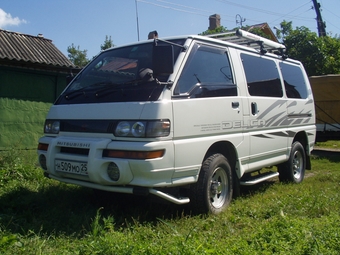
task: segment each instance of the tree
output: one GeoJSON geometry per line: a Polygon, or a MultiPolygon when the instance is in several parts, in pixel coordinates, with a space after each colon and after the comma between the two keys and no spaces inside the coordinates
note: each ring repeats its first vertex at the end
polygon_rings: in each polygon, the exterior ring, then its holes
{"type": "Polygon", "coordinates": [[[307,73],[310,76],[316,75],[335,74],[340,74],[340,42],[339,38],[333,38],[329,36],[318,37],[316,33],[312,32],[306,27],[298,27],[294,30],[285,30],[285,34],[283,40],[283,42],[286,46],[289,57],[299,60],[303,63],[307,73]]]}
{"type": "Polygon", "coordinates": [[[75,65],[79,67],[84,67],[89,61],[89,59],[87,57],[87,50],[80,50],[80,46],[75,47],[73,43],[72,44],[72,45],[67,48],[68,56],[69,60],[75,65]]]}
{"type": "Polygon", "coordinates": [[[322,52],[324,52],[325,58],[323,69],[323,74],[340,74],[340,39],[338,38],[333,38],[329,36],[321,36],[323,37],[319,37],[321,42],[321,43],[320,47],[322,52]]]}
{"type": "MultiPolygon", "coordinates": [[[[290,34],[293,30],[292,25],[292,21],[288,22],[284,20],[284,21],[280,23],[280,29],[276,29],[276,36],[279,40],[280,39],[284,40],[285,36],[290,34]]],[[[276,28],[275,26],[274,28],[276,28]]]]}
{"type": "Polygon", "coordinates": [[[221,26],[219,27],[218,27],[212,30],[209,29],[199,34],[200,35],[207,35],[214,34],[223,33],[228,31],[226,27],[221,26]]]}
{"type": "MultiPolygon", "coordinates": [[[[237,27],[231,30],[229,30],[225,27],[221,26],[219,27],[218,27],[213,30],[209,30],[209,29],[199,34],[200,35],[208,35],[222,33],[228,32],[235,31],[239,28],[237,27]]],[[[256,28],[252,28],[249,26],[244,26],[240,29],[242,29],[266,38],[270,38],[269,35],[265,34],[260,28],[254,27],[256,28]]]]}
{"type": "Polygon", "coordinates": [[[110,48],[114,46],[113,42],[110,35],[110,37],[108,37],[107,34],[103,45],[100,46],[101,50],[105,50],[110,48]]]}

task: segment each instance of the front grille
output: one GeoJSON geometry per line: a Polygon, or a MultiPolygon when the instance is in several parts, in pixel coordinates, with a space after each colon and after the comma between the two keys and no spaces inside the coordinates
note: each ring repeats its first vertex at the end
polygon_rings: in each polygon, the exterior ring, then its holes
{"type": "Polygon", "coordinates": [[[65,147],[61,147],[60,150],[61,153],[71,154],[84,155],[88,155],[89,153],[89,149],[79,148],[65,147]]]}
{"type": "Polygon", "coordinates": [[[113,133],[115,129],[117,122],[118,121],[110,120],[61,120],[60,126],[60,130],[66,132],[75,132],[94,133],[113,133]]]}

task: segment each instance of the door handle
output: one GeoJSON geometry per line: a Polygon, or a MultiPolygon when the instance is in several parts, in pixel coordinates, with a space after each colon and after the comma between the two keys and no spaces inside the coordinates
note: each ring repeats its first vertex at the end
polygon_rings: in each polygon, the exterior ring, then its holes
{"type": "Polygon", "coordinates": [[[258,112],[257,103],[256,102],[252,102],[251,105],[251,109],[252,115],[256,115],[258,112]]]}
{"type": "Polygon", "coordinates": [[[237,109],[239,106],[239,102],[232,102],[232,108],[233,108],[237,109]]]}

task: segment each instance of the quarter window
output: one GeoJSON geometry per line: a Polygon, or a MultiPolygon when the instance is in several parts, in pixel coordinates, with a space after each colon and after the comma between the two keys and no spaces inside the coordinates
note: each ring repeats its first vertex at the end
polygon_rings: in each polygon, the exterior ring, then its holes
{"type": "Polygon", "coordinates": [[[280,62],[280,66],[281,70],[283,76],[286,94],[288,98],[299,98],[303,99],[307,98],[307,90],[305,80],[302,71],[300,67],[280,62]]]}
{"type": "Polygon", "coordinates": [[[282,87],[280,78],[278,70],[276,64],[273,60],[267,59],[262,57],[249,55],[242,53],[241,56],[244,69],[247,81],[248,91],[251,96],[277,97],[282,97],[283,95],[282,87]]]}

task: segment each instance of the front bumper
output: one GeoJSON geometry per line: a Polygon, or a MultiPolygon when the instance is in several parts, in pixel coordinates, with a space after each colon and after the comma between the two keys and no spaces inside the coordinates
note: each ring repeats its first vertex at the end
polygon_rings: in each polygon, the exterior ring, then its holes
{"type": "Polygon", "coordinates": [[[114,141],[107,138],[58,137],[45,137],[40,138],[39,143],[48,144],[48,150],[38,150],[39,158],[45,157],[46,161],[45,172],[50,176],[61,181],[72,183],[76,181],[87,182],[103,186],[122,186],[126,185],[146,187],[164,187],[172,185],[172,177],[174,173],[174,151],[172,141],[140,142],[114,141]],[[163,157],[152,159],[132,159],[103,157],[103,152],[105,149],[130,151],[151,151],[163,149],[165,150],[163,157]],[[87,174],[70,173],[58,171],[55,165],[56,160],[68,162],[82,162],[87,164],[87,174]],[[111,180],[107,172],[108,165],[113,162],[118,166],[120,173],[120,178],[116,181],[111,180]]]}

